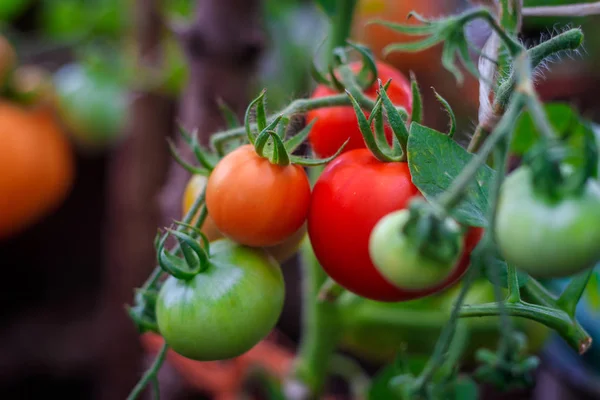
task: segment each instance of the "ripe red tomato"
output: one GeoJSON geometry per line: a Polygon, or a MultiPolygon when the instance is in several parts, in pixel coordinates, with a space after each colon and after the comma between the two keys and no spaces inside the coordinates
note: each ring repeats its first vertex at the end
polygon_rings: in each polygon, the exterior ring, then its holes
{"type": "Polygon", "coordinates": [[[456,282],[467,269],[471,251],[481,237],[482,230],[478,228],[471,229],[465,239],[465,250],[452,274],[441,283],[425,290],[403,290],[395,287],[386,281],[373,264],[370,257],[368,245],[371,232],[378,221],[391,212],[406,208],[411,198],[421,195],[417,188],[413,185],[407,163],[394,162],[384,163],[376,159],[368,149],[356,149],[340,155],[327,166],[314,186],[308,217],[308,232],[316,257],[329,276],[342,286],[354,293],[373,300],[389,302],[410,300],[438,292],[456,282]]]}
{"type": "Polygon", "coordinates": [[[244,145],[226,155],[217,165],[209,177],[206,192],[206,203],[208,212],[220,232],[234,241],[248,246],[257,247],[273,246],[282,242],[295,233],[305,221],[310,201],[310,185],[306,173],[302,167],[294,164],[283,166],[273,164],[267,159],[259,156],[252,145],[244,145]]]}
{"type": "MultiPolygon", "coordinates": [[[[365,143],[359,128],[356,115],[352,106],[338,106],[315,109],[307,113],[307,124],[314,120],[314,124],[309,135],[309,140],[313,150],[318,157],[326,157],[333,156],[349,137],[351,139],[344,149],[344,151],[365,147],[365,143]]],[[[395,105],[405,107],[409,115],[412,111],[412,96],[409,82],[403,74],[384,62],[377,62],[377,68],[379,77],[384,83],[391,78],[391,84],[387,90],[387,94],[395,105]]],[[[313,99],[336,94],[335,90],[323,85],[318,85],[312,95],[313,99]]],[[[378,82],[376,82],[365,91],[365,95],[374,100],[377,96],[378,82]]],[[[351,69],[356,73],[361,69],[363,63],[355,62],[350,64],[351,69]]],[[[385,129],[386,134],[391,144],[392,129],[386,124],[385,129]]]]}

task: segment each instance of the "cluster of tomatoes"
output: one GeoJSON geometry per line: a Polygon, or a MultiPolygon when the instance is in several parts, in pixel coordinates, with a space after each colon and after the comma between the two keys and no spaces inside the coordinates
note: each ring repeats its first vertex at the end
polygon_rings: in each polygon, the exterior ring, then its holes
{"type": "MultiPolygon", "coordinates": [[[[422,258],[416,249],[396,238],[401,236],[396,228],[401,221],[405,222],[411,200],[423,197],[414,185],[406,162],[381,162],[367,149],[351,105],[316,109],[308,113],[306,122],[314,121],[308,138],[313,151],[319,157],[331,157],[349,139],[341,154],[328,163],[312,188],[304,167],[295,164],[279,165],[260,155],[253,144],[243,145],[222,157],[208,177],[196,175],[189,181],[183,200],[183,212],[188,213],[196,198],[205,190],[207,215],[201,230],[210,243],[208,268],[187,280],[168,277],[159,294],[156,311],[159,331],[174,350],[187,357],[204,361],[230,358],[245,352],[261,339],[275,326],[283,306],[284,284],[278,264],[292,257],[307,234],[316,256],[326,273],[342,287],[362,297],[382,302],[399,302],[418,298],[442,291],[456,282],[467,269],[471,252],[481,236],[482,229],[452,226],[461,232],[458,246],[460,253],[455,262],[445,264],[422,258]],[[407,272],[399,275],[394,273],[403,254],[407,272]]],[[[393,102],[411,112],[412,100],[410,85],[405,76],[390,66],[380,62],[377,66],[379,79],[393,81],[386,91],[393,102]]],[[[312,98],[334,94],[333,89],[319,85],[312,98]]],[[[375,84],[364,93],[373,100],[377,97],[375,84]]],[[[350,64],[351,69],[357,72],[361,64],[350,64]]],[[[391,129],[386,127],[387,136],[391,139],[391,129]]]]}

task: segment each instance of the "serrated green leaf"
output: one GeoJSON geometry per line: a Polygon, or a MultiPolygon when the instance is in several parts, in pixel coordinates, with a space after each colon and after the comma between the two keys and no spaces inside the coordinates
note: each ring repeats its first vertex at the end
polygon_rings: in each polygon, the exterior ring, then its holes
{"type": "MultiPolygon", "coordinates": [[[[454,180],[474,155],[468,152],[452,139],[442,133],[416,123],[411,123],[408,145],[408,162],[413,182],[427,200],[432,200],[448,189],[454,180]]],[[[451,215],[459,222],[469,226],[487,227],[488,199],[490,195],[491,184],[494,178],[494,170],[484,164],[479,169],[473,181],[468,187],[462,201],[452,210],[451,215]]]]}

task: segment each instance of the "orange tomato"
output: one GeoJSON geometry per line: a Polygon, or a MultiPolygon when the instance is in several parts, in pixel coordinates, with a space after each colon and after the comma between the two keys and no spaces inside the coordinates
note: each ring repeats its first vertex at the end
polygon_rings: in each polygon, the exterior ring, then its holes
{"type": "MultiPolygon", "coordinates": [[[[263,248],[276,259],[280,263],[287,261],[297,252],[302,241],[306,236],[307,230],[305,222],[295,233],[279,244],[263,248]]],[[[184,193],[182,204],[183,215],[186,215],[197,197],[201,195],[202,191],[206,185],[208,178],[198,174],[191,177],[186,186],[184,193]]],[[[207,216],[201,228],[202,233],[206,236],[209,241],[213,241],[224,237],[223,234],[219,231],[210,215],[207,216]]],[[[199,213],[193,217],[192,223],[196,221],[199,213]]]]}
{"type": "Polygon", "coordinates": [[[275,165],[265,158],[259,156],[252,145],[244,145],[226,155],[217,165],[208,179],[206,194],[207,209],[217,227],[224,235],[237,242],[248,246],[259,247],[273,246],[279,244],[295,233],[305,222],[310,200],[310,185],[306,173],[302,167],[292,164],[285,166],[275,165]]]}
{"type": "Polygon", "coordinates": [[[0,102],[0,239],[17,233],[25,229],[56,208],[66,197],[74,181],[74,155],[67,139],[51,111],[47,108],[26,109],[7,102],[0,102]]]}

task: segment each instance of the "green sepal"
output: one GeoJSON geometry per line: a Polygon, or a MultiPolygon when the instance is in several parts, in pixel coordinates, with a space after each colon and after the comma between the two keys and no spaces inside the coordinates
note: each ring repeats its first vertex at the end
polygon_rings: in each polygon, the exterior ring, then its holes
{"type": "Polygon", "coordinates": [[[368,47],[354,43],[350,41],[347,41],[348,45],[360,53],[362,60],[362,65],[361,69],[357,75],[356,79],[360,87],[365,90],[371,87],[377,80],[378,74],[376,63],[374,56],[372,52],[368,47]]]}
{"type": "Polygon", "coordinates": [[[167,229],[167,232],[176,237],[180,244],[180,247],[184,255],[183,259],[176,256],[167,251],[164,247],[165,242],[168,235],[165,235],[159,244],[158,253],[158,262],[161,269],[178,279],[187,280],[191,279],[203,271],[208,267],[209,260],[206,251],[200,245],[196,239],[182,232],[167,229]]]}
{"type": "Polygon", "coordinates": [[[288,140],[285,143],[286,150],[291,154],[306,140],[313,126],[317,119],[313,119],[299,132],[288,140]]]}
{"type": "Polygon", "coordinates": [[[407,145],[409,134],[406,124],[406,120],[408,119],[408,114],[405,112],[403,113],[393,104],[386,91],[387,87],[381,87],[381,81],[379,81],[379,91],[378,93],[382,100],[384,108],[385,108],[388,120],[395,138],[400,147],[401,152],[394,155],[404,162],[407,156],[407,145]]]}
{"type": "Polygon", "coordinates": [[[217,98],[217,103],[224,119],[226,123],[227,129],[233,129],[238,127],[241,125],[239,120],[235,112],[225,103],[221,97],[217,98]]]}
{"type": "Polygon", "coordinates": [[[400,161],[400,157],[394,157],[390,154],[390,151],[387,152],[380,148],[371,130],[369,121],[356,100],[347,89],[346,92],[352,103],[356,116],[357,116],[359,128],[365,141],[367,147],[377,159],[383,162],[400,161]]]}
{"type": "Polygon", "coordinates": [[[211,173],[207,169],[200,168],[193,166],[182,159],[178,152],[175,144],[172,139],[167,137],[166,139],[168,144],[169,151],[171,155],[179,165],[183,167],[184,169],[192,174],[197,174],[207,176],[211,173]]]}
{"type": "Polygon", "coordinates": [[[279,136],[275,131],[265,129],[256,137],[255,148],[258,155],[268,159],[271,163],[283,166],[290,165],[290,157],[281,138],[279,136]],[[273,139],[273,146],[271,152],[265,150],[265,148],[269,138],[273,139]]]}
{"type": "Polygon", "coordinates": [[[450,124],[449,129],[447,135],[448,137],[453,138],[456,128],[456,118],[454,113],[449,103],[433,88],[432,89],[433,91],[437,100],[441,103],[445,110],[448,114],[450,119],[450,124]]]}
{"type": "Polygon", "coordinates": [[[337,157],[343,150],[349,142],[351,138],[348,138],[338,149],[334,154],[329,157],[320,159],[314,159],[297,156],[294,155],[290,156],[291,163],[303,166],[310,167],[319,166],[328,163],[337,157]]]}
{"type": "MultiPolygon", "coordinates": [[[[255,106],[258,107],[258,104],[262,103],[263,100],[266,93],[266,89],[263,89],[259,95],[249,104],[246,110],[244,120],[244,124],[248,140],[252,144],[254,144],[255,138],[254,134],[252,133],[251,126],[251,118],[252,110],[255,106]]],[[[259,132],[262,131],[259,127],[259,132]]],[[[263,114],[264,112],[264,106],[263,108],[263,114]]]]}
{"type": "Polygon", "coordinates": [[[415,75],[413,71],[410,71],[411,90],[412,100],[412,109],[411,122],[421,123],[423,118],[423,109],[422,98],[418,82],[415,75]]]}

